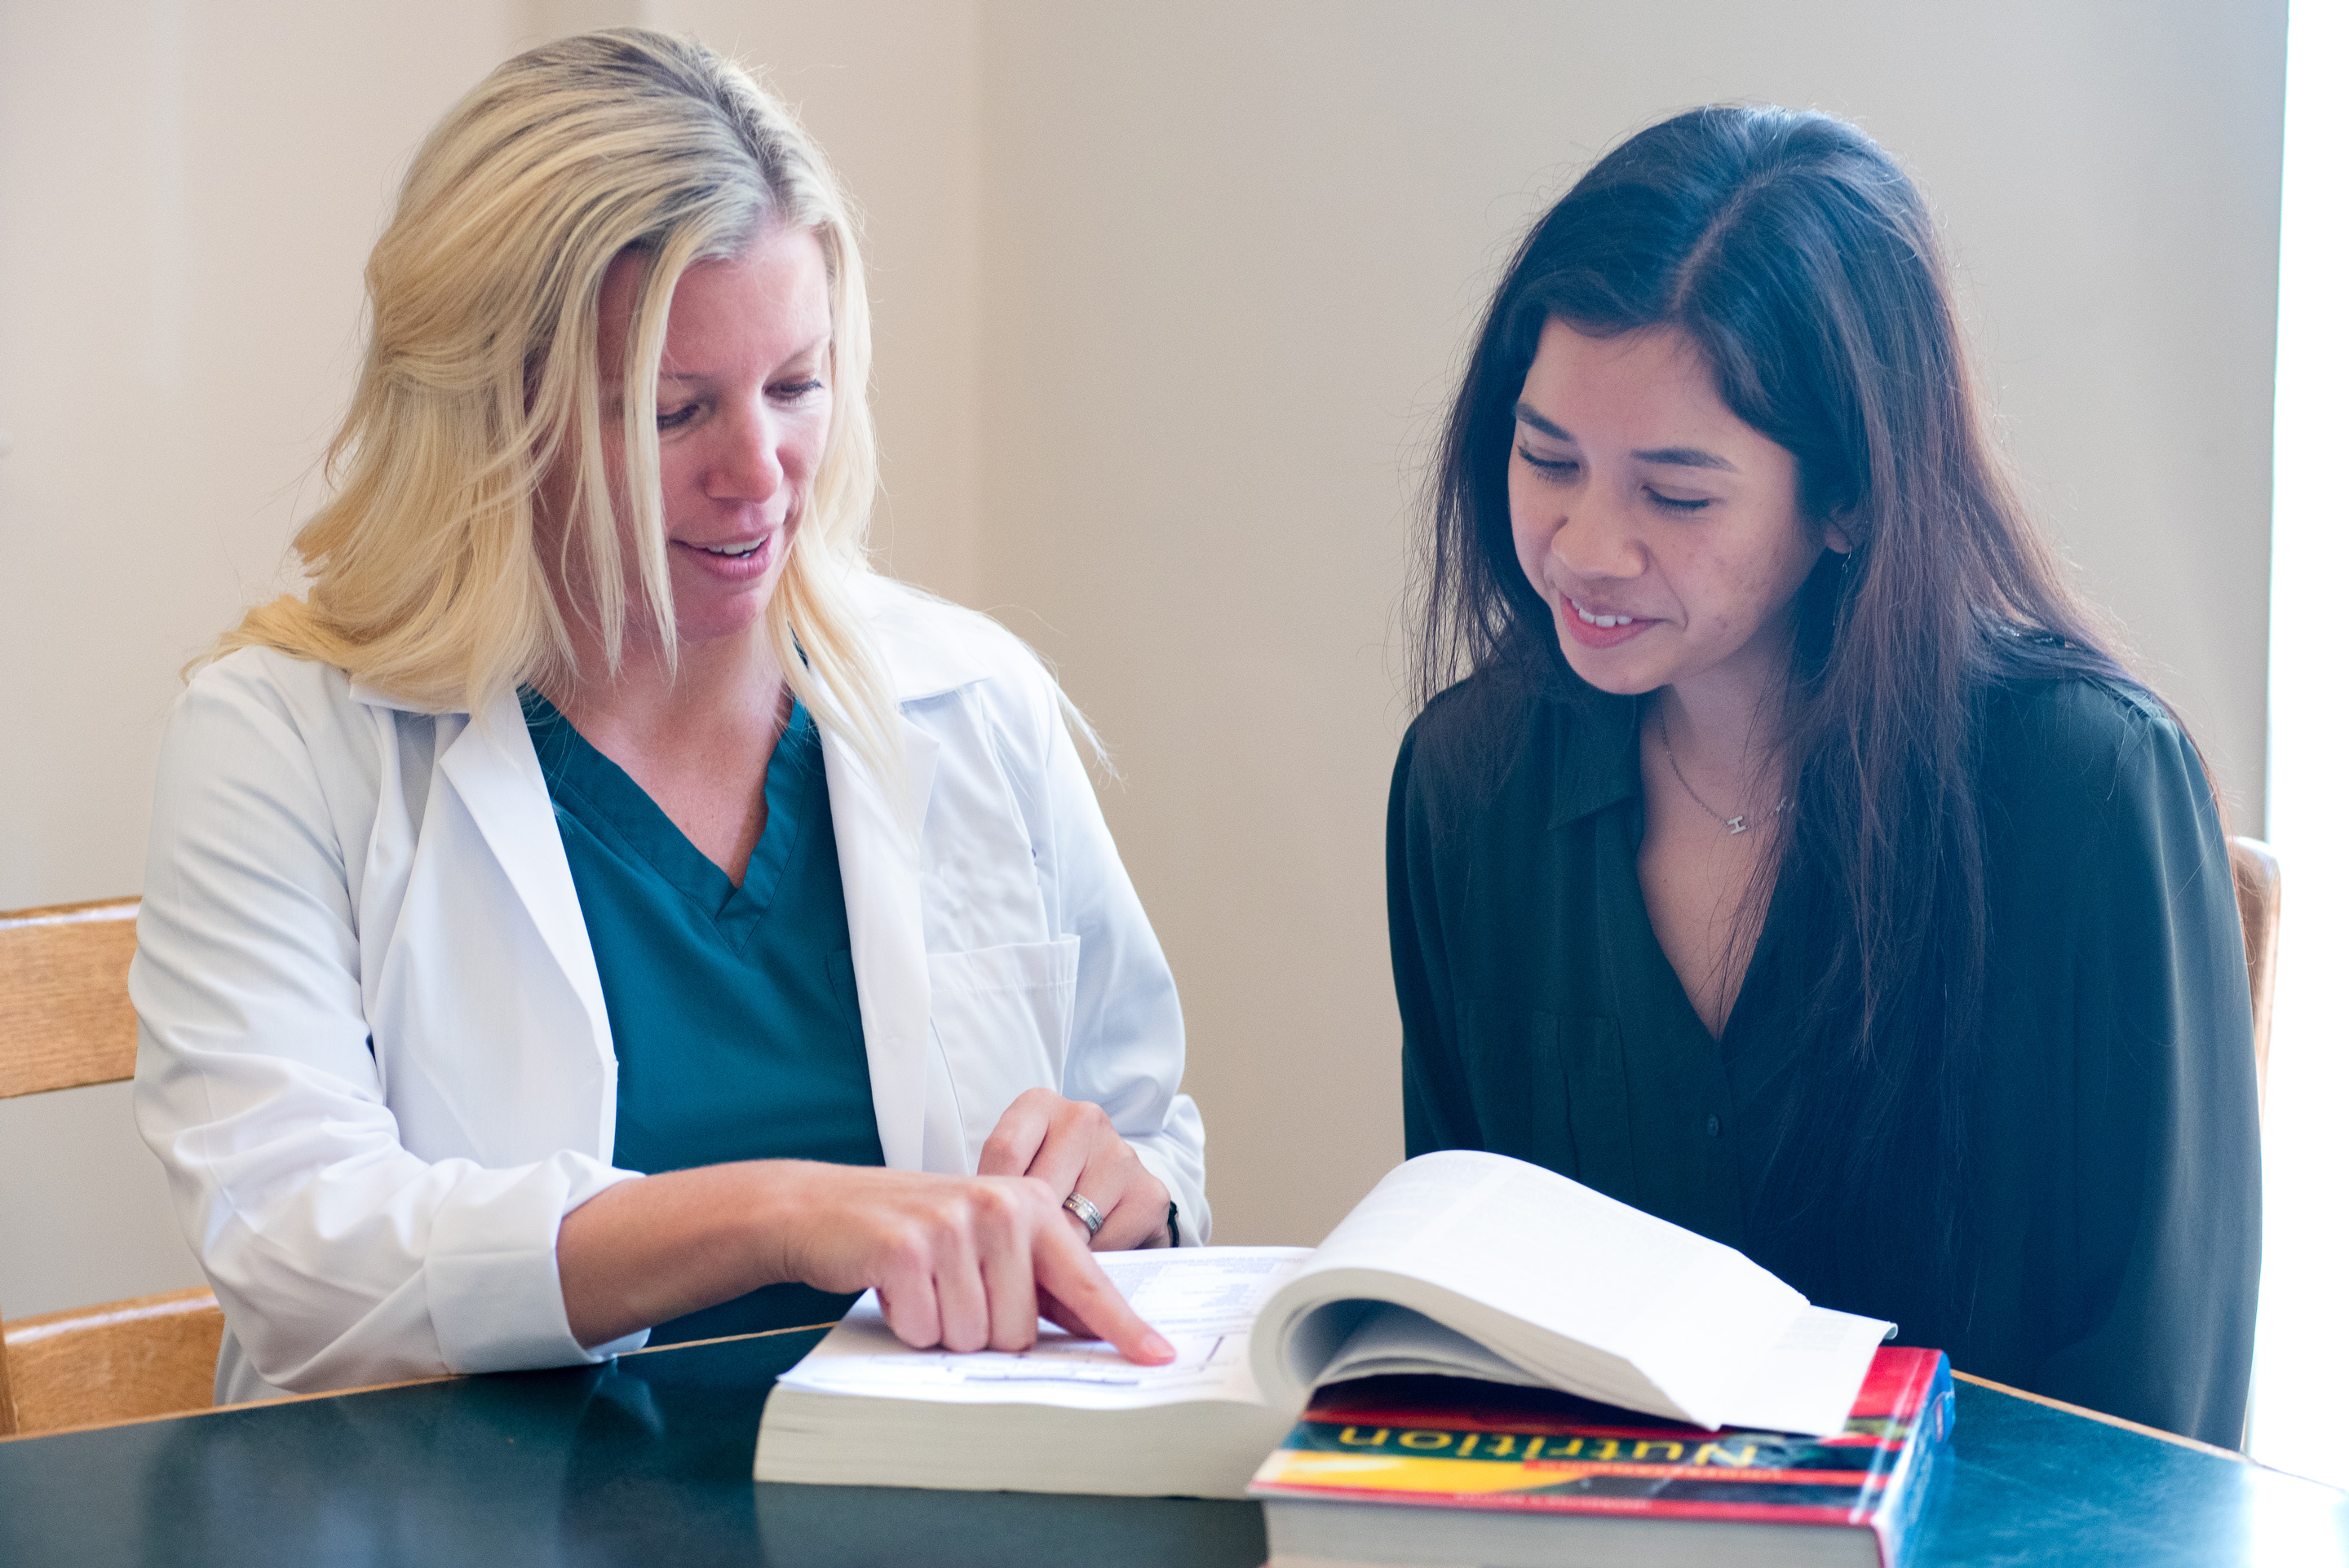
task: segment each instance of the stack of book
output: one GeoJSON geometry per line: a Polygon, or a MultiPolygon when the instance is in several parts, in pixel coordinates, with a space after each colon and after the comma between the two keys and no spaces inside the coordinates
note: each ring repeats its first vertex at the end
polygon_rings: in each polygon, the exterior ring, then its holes
{"type": "Polygon", "coordinates": [[[1758,1561],[1745,1537],[1789,1507],[1840,1511],[1827,1539],[1894,1543],[1928,1445],[1908,1435],[1947,1427],[1947,1371],[1936,1352],[1878,1353],[1889,1324],[1819,1308],[1739,1253],[1539,1168],[1492,1154],[1450,1150],[1410,1161],[1392,1172],[1317,1248],[1208,1248],[1102,1255],[1097,1260],[1135,1308],[1177,1347],[1172,1365],[1146,1368],[1047,1325],[1029,1353],[918,1351],[895,1340],[869,1295],[770,1393],[753,1468],[759,1480],[1016,1491],[1267,1498],[1277,1547],[1291,1561],[1495,1563],[1551,1560],[1518,1539],[1638,1534],[1738,1541],[1729,1557],[1689,1555],[1671,1562],[1758,1561]],[[1743,1514],[1675,1513],[1719,1485],[1777,1487],[1718,1502],[1743,1514]]]}
{"type": "Polygon", "coordinates": [[[1670,1568],[1706,1565],[1847,1564],[1853,1568],[1892,1568],[1913,1529],[1951,1429],[1954,1401],[1947,1358],[1936,1350],[1881,1348],[1841,1432],[1816,1437],[1732,1429],[1713,1430],[1640,1416],[1560,1394],[1443,1377],[1379,1377],[1324,1387],[1249,1488],[1265,1503],[1273,1568],[1479,1563],[1484,1568],[1600,1568],[1616,1563],[1670,1568]]]}

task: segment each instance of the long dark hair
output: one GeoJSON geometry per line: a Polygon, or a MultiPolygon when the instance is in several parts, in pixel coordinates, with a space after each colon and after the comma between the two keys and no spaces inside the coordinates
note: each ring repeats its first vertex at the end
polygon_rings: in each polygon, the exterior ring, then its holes
{"type": "Polygon", "coordinates": [[[1500,730],[1528,690],[1547,686],[1571,702],[1599,700],[1562,664],[1551,615],[1519,568],[1510,531],[1506,475],[1516,401],[1545,323],[1556,318],[1589,335],[1673,328],[1705,354],[1726,407],[1796,458],[1801,506],[1814,521],[1836,521],[1855,544],[1848,557],[1827,552],[1798,593],[1785,759],[1795,797],[1770,885],[1797,879],[1828,917],[1797,977],[1804,1077],[1749,1213],[1749,1245],[1766,1255],[1773,1227],[1810,1236],[1901,1236],[1941,1300],[1963,1302],[1974,1245],[1962,1202],[1989,942],[1977,753],[1978,704],[1988,690],[2026,679],[2076,675],[2131,685],[2026,516],[1984,428],[1934,222],[1919,191],[1889,156],[1854,126],[1821,114],[1723,105],[1687,112],[1637,134],[1597,163],[1526,236],[1486,315],[1442,440],[1424,551],[1417,678],[1423,701],[1470,671],[1500,730]]]}

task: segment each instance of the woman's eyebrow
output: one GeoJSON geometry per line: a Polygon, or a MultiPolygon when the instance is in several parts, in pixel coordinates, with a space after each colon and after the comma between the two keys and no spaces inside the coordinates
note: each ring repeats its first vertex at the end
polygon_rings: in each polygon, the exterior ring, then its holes
{"type": "Polygon", "coordinates": [[[1635,459],[1654,464],[1692,467],[1736,472],[1735,465],[1722,456],[1699,449],[1677,447],[1663,449],[1638,450],[1630,454],[1635,459]]]}
{"type": "MultiPolygon", "coordinates": [[[[1634,459],[1653,464],[1687,467],[1736,472],[1736,466],[1724,457],[1701,449],[1685,447],[1636,450],[1630,454],[1634,459]]],[[[1570,442],[1576,439],[1572,433],[1546,418],[1521,399],[1515,405],[1514,415],[1516,421],[1555,439],[1570,442]]]]}
{"type": "MultiPolygon", "coordinates": [[[[777,370],[787,370],[801,366],[806,361],[821,357],[828,352],[832,342],[831,335],[827,332],[792,352],[778,364],[777,370]]],[[[660,379],[692,383],[715,379],[725,372],[678,366],[664,354],[657,374],[660,379]]]]}
{"type": "Polygon", "coordinates": [[[1568,441],[1576,439],[1571,433],[1547,418],[1521,399],[1514,407],[1514,416],[1516,420],[1554,438],[1568,441]]]}

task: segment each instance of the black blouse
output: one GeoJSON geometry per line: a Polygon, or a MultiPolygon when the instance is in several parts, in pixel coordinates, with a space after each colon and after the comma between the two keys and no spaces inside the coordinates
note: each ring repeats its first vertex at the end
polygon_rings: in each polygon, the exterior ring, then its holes
{"type": "Polygon", "coordinates": [[[2240,1443],[2251,1360],[2260,1245],[2259,1134],[2246,967],[2224,837],[2193,751],[2176,724],[2141,694],[2076,679],[2002,690],[1985,698],[1981,789],[1992,944],[1984,1053],[1965,1194],[1981,1251],[1966,1307],[1930,1296],[1899,1247],[1804,1233],[1749,1210],[1787,1099],[1803,1088],[1788,1054],[1795,947],[1825,917],[1780,887],[1721,1040],[1705,1030],[1652,933],[1636,872],[1642,821],[1636,702],[1583,693],[1494,700],[1495,688],[1455,687],[1431,704],[1405,736],[1391,793],[1388,846],[1391,942],[1402,1018],[1408,1151],[1476,1147],[1528,1160],[1748,1253],[1820,1304],[1897,1320],[1904,1342],[1946,1348],[1957,1368],[2226,1446],[2240,1443]],[[1507,744],[1478,764],[1468,725],[1507,744]]]}

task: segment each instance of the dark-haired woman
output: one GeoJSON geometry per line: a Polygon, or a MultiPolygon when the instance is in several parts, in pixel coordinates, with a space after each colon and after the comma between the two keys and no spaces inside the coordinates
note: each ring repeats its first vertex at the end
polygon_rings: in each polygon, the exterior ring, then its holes
{"type": "Polygon", "coordinates": [[[2197,750],[2176,717],[2105,649],[2018,506],[1983,431],[1931,219],[1906,176],[1860,131],[1825,116],[1722,107],[1686,114],[1635,136],[1595,166],[1526,239],[1490,310],[1447,429],[1428,561],[1420,715],[1402,745],[1390,808],[1390,903],[1411,1151],[1473,1146],[1529,1159],[1744,1251],[1822,1304],[1889,1318],[1965,1370],[2226,1445],[2242,1435],[2259,1255],[2258,1139],[2246,977],[2221,822],[2197,750]]]}

